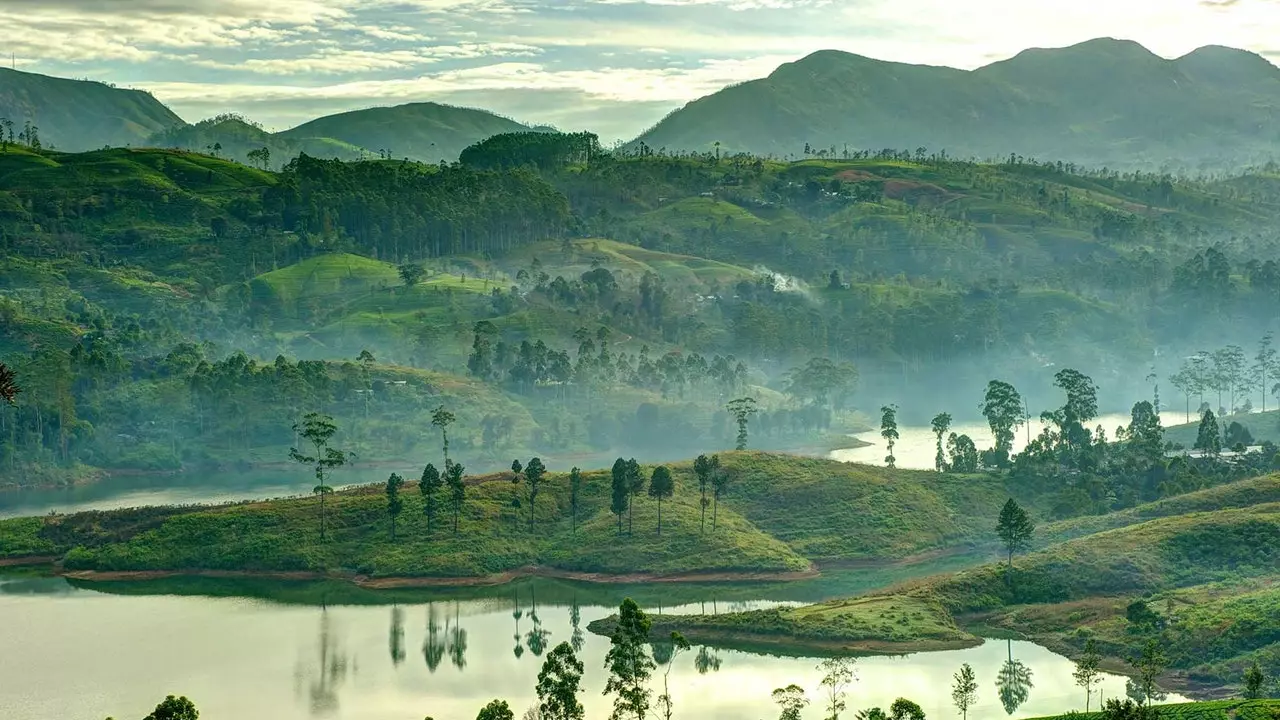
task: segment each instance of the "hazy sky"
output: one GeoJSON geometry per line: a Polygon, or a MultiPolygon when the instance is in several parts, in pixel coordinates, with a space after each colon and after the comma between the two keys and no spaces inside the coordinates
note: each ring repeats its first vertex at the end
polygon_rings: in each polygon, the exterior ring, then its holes
{"type": "Polygon", "coordinates": [[[227,111],[242,113],[276,130],[334,111],[423,100],[482,107],[525,121],[596,131],[605,139],[633,136],[681,104],[731,83],[765,75],[778,65],[820,49],[836,48],[884,59],[972,68],[1031,47],[1063,46],[1102,35],[1134,39],[1168,58],[1207,44],[1233,45],[1280,59],[1280,0],[0,0],[0,52],[15,54],[19,69],[75,77],[86,77],[149,90],[190,121],[227,111]]]}

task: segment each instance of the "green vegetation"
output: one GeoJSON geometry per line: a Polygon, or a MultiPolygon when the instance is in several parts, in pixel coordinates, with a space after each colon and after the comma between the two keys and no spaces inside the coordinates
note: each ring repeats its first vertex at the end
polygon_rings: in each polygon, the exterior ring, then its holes
{"type": "Polygon", "coordinates": [[[39,128],[39,137],[45,147],[77,152],[111,146],[141,145],[153,133],[184,124],[182,119],[145,91],[118,88],[101,82],[58,78],[0,67],[0,119],[7,120],[20,129],[27,123],[35,123],[39,128]]]}
{"type": "Polygon", "coordinates": [[[955,156],[995,157],[1015,153],[1114,167],[1216,169],[1264,162],[1275,155],[1274,139],[1253,129],[1277,101],[1274,86],[1280,72],[1255,53],[1209,46],[1174,60],[1165,60],[1130,41],[1099,39],[1060,49],[1035,49],[972,71],[882,61],[827,49],[781,66],[765,78],[735,85],[695,101],[674,112],[631,144],[638,149],[766,154],[834,158],[869,149],[933,147],[955,156]],[[1158,121],[1162,132],[1155,138],[1150,129],[1158,121]],[[1095,90],[1101,83],[1109,89],[1103,94],[1095,90]]]}

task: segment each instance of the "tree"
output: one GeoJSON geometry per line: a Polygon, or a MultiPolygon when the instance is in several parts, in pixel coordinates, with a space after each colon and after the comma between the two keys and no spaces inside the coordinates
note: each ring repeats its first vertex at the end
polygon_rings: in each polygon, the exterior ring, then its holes
{"type": "Polygon", "coordinates": [[[1221,454],[1221,432],[1216,418],[1212,410],[1205,410],[1200,423],[1194,448],[1203,451],[1206,455],[1215,456],[1221,454]]]}
{"type": "Polygon", "coordinates": [[[896,419],[897,405],[890,404],[881,407],[882,416],[881,427],[881,435],[887,443],[887,455],[885,459],[886,465],[891,468],[895,467],[896,459],[893,454],[894,446],[899,437],[896,419]]]}
{"type": "Polygon", "coordinates": [[[416,285],[421,281],[425,274],[425,269],[421,264],[415,263],[406,263],[398,266],[397,271],[403,283],[406,287],[412,287],[416,285]]]}
{"type": "Polygon", "coordinates": [[[854,680],[854,658],[848,657],[832,657],[822,661],[816,668],[824,673],[819,685],[826,690],[827,698],[827,713],[826,720],[838,720],[840,713],[846,709],[847,688],[854,680]]]}
{"type": "Polygon", "coordinates": [[[809,703],[802,688],[794,684],[792,684],[784,688],[775,689],[772,693],[773,700],[780,708],[779,720],[800,720],[802,711],[809,703]]]}
{"type": "Polygon", "coordinates": [[[1073,676],[1076,684],[1086,690],[1086,705],[1085,712],[1089,712],[1089,705],[1093,687],[1102,682],[1100,667],[1101,657],[1097,650],[1095,640],[1091,638],[1086,641],[1083,653],[1076,661],[1073,676]]]}
{"type": "Polygon", "coordinates": [[[1034,532],[1035,526],[1026,512],[1017,502],[1010,498],[1003,507],[1000,513],[996,529],[996,533],[1006,548],[1008,555],[1009,568],[1012,569],[1012,558],[1015,552],[1026,549],[1029,545],[1034,532]]]}
{"type": "Polygon", "coordinates": [[[1052,413],[1046,413],[1047,417],[1058,425],[1062,437],[1067,446],[1076,450],[1090,445],[1091,436],[1086,424],[1097,417],[1098,410],[1096,395],[1097,389],[1091,378],[1073,369],[1066,368],[1055,374],[1054,384],[1065,392],[1067,398],[1063,407],[1052,413]]]}
{"type": "Polygon", "coordinates": [[[630,487],[627,476],[627,462],[619,456],[612,467],[611,512],[617,516],[617,534],[622,535],[622,516],[629,511],[630,487]]]}
{"type": "Polygon", "coordinates": [[[1010,384],[993,379],[988,385],[981,408],[982,413],[987,419],[995,441],[994,453],[997,466],[1007,465],[1013,442],[1015,429],[1024,421],[1023,402],[1017,390],[1010,384]]]}
{"type": "Polygon", "coordinates": [[[620,606],[617,624],[610,638],[611,644],[605,660],[605,667],[610,673],[603,695],[615,695],[611,720],[622,720],[633,717],[637,720],[644,720],[649,708],[651,692],[648,687],[648,681],[655,666],[647,651],[651,621],[632,599],[626,598],[620,606]]]}
{"type": "Polygon", "coordinates": [[[562,642],[549,653],[537,677],[536,691],[539,699],[539,709],[543,720],[583,720],[586,712],[577,696],[581,691],[580,685],[585,666],[577,657],[570,643],[562,642]]]}
{"type": "Polygon", "coordinates": [[[258,149],[248,151],[246,154],[247,159],[255,166],[265,171],[269,169],[270,165],[270,150],[265,146],[258,149]]]}
{"type": "Polygon", "coordinates": [[[662,520],[662,501],[672,497],[674,493],[674,480],[670,471],[664,464],[654,469],[649,483],[648,492],[649,496],[657,501],[657,534],[661,538],[662,520]]]}
{"type": "Polygon", "coordinates": [[[978,471],[979,463],[979,453],[973,440],[965,434],[958,435],[952,432],[948,439],[948,450],[950,457],[949,470],[955,473],[974,473],[978,471]]]}
{"type": "Polygon", "coordinates": [[[1007,641],[1008,657],[1006,661],[998,672],[996,684],[998,696],[1007,713],[1011,715],[1028,699],[1030,690],[1034,687],[1032,680],[1032,672],[1025,664],[1012,658],[1011,649],[1011,642],[1007,641]]]}
{"type": "Polygon", "coordinates": [[[729,402],[726,407],[727,411],[733,416],[738,427],[738,432],[736,442],[736,449],[740,451],[746,450],[748,438],[748,427],[751,417],[758,413],[758,407],[755,399],[751,397],[742,397],[729,402]]]}
{"type": "Polygon", "coordinates": [[[977,701],[977,685],[973,668],[966,662],[955,675],[952,690],[952,699],[955,706],[962,714],[962,720],[967,720],[967,712],[977,701]]]}
{"type": "Polygon", "coordinates": [[[306,414],[301,422],[293,425],[293,432],[314,446],[314,455],[305,455],[296,448],[291,448],[290,457],[293,461],[313,467],[316,483],[312,493],[320,497],[320,539],[325,540],[326,530],[325,497],[333,492],[333,488],[326,484],[327,475],[330,471],[347,463],[349,454],[328,445],[338,428],[331,417],[312,412],[306,414]]]}
{"type": "Polygon", "coordinates": [[[1149,708],[1153,699],[1157,698],[1161,692],[1157,683],[1158,678],[1162,675],[1168,664],[1167,658],[1159,640],[1155,638],[1149,638],[1144,644],[1140,653],[1129,658],[1129,663],[1137,670],[1137,675],[1134,679],[1134,685],[1149,708]]]}
{"type": "Polygon", "coordinates": [[[646,488],[647,480],[641,471],[640,466],[634,457],[626,461],[625,473],[631,497],[628,504],[628,535],[633,533],[633,510],[637,498],[644,494],[646,488]]]}
{"type": "Polygon", "coordinates": [[[931,427],[936,437],[935,469],[939,472],[945,471],[947,466],[946,459],[944,452],[944,437],[951,427],[952,421],[952,416],[946,412],[937,414],[931,421],[931,427]]]}
{"type": "Polygon", "coordinates": [[[708,491],[715,473],[719,470],[719,461],[718,456],[707,457],[704,453],[695,459],[693,466],[695,474],[698,480],[700,496],[701,524],[701,532],[705,532],[705,512],[711,501],[708,496],[708,491]]]}
{"type": "Polygon", "coordinates": [[[1276,376],[1277,362],[1277,352],[1274,346],[1274,335],[1268,331],[1259,342],[1259,347],[1254,359],[1254,364],[1252,369],[1262,395],[1262,411],[1266,413],[1266,398],[1268,390],[1268,379],[1276,376]]]}
{"type": "Polygon", "coordinates": [[[665,663],[666,667],[663,676],[663,692],[658,698],[656,704],[661,711],[661,720],[671,720],[673,712],[674,703],[669,687],[669,678],[670,672],[675,662],[676,657],[683,652],[687,651],[692,647],[682,634],[673,631],[670,636],[670,643],[671,651],[665,663]]]}
{"type": "Polygon", "coordinates": [[[502,700],[495,699],[482,708],[478,715],[476,720],[514,720],[514,715],[507,702],[502,700]]]}
{"type": "Polygon", "coordinates": [[[193,703],[185,696],[177,697],[169,695],[160,703],[156,707],[144,720],[198,720],[199,712],[193,703]]]}
{"type": "Polygon", "coordinates": [[[453,534],[458,535],[459,518],[466,494],[466,489],[464,481],[464,467],[458,463],[450,463],[445,474],[445,479],[450,493],[453,515],[453,534]]]}
{"type": "Polygon", "coordinates": [[[14,372],[4,364],[0,362],[0,399],[10,405],[15,404],[17,394],[21,391],[16,381],[16,376],[14,372]]]}
{"type": "Polygon", "coordinates": [[[891,704],[889,716],[890,720],[925,720],[925,713],[919,704],[905,698],[898,698],[891,704]]]}
{"type": "Polygon", "coordinates": [[[391,541],[395,542],[396,532],[396,520],[403,510],[404,503],[400,496],[400,491],[404,484],[404,479],[396,473],[392,473],[387,480],[385,491],[387,498],[391,541]]]}
{"type": "Polygon", "coordinates": [[[1263,697],[1264,688],[1267,679],[1256,658],[1246,670],[1243,677],[1243,697],[1246,699],[1259,699],[1263,697]]]}
{"type": "Polygon", "coordinates": [[[432,425],[440,429],[442,437],[444,465],[446,475],[448,474],[450,465],[448,454],[449,445],[447,431],[448,426],[455,422],[456,417],[442,405],[436,408],[432,413],[432,425]]]}
{"type": "Polygon", "coordinates": [[[571,528],[573,533],[576,534],[576,524],[580,503],[580,496],[582,487],[583,477],[580,469],[576,466],[571,469],[569,476],[570,503],[572,523],[571,528]]]}
{"type": "Polygon", "coordinates": [[[424,501],[424,514],[426,518],[428,537],[430,535],[436,510],[436,504],[439,491],[444,487],[444,482],[439,472],[434,465],[429,463],[425,467],[419,482],[419,489],[424,501]]]}
{"type": "Polygon", "coordinates": [[[713,494],[713,531],[717,528],[718,520],[718,504],[721,498],[726,494],[730,479],[726,470],[720,467],[718,457],[714,456],[715,466],[711,478],[713,494]]]}
{"type": "Polygon", "coordinates": [[[524,476],[527,482],[530,506],[529,528],[531,533],[534,531],[536,498],[539,493],[542,479],[546,473],[546,469],[539,457],[533,457],[524,468],[524,476]]]}

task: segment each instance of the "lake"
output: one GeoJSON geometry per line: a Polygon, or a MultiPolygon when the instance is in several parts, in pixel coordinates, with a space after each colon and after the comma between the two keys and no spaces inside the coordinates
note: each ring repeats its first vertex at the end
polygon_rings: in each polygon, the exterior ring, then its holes
{"type": "MultiPolygon", "coordinates": [[[[245,587],[247,597],[218,597],[238,591],[226,581],[204,587],[207,595],[186,594],[198,585],[174,586],[172,594],[131,594],[155,591],[155,587],[120,585],[120,595],[75,586],[60,578],[0,575],[0,705],[7,720],[131,720],[145,716],[166,694],[185,694],[197,704],[204,720],[369,720],[470,719],[493,697],[506,699],[519,717],[534,701],[535,679],[546,653],[559,642],[577,640],[586,671],[582,698],[589,718],[607,718],[610,700],[602,696],[608,640],[586,632],[586,623],[611,613],[623,590],[553,581],[528,581],[486,590],[415,591],[398,594],[399,605],[318,604],[313,590],[294,585],[296,603],[281,602],[289,593],[264,593],[261,586],[245,587]]],[[[888,705],[900,695],[918,702],[931,718],[951,718],[950,679],[963,662],[973,665],[979,684],[978,705],[969,712],[973,720],[1032,717],[1083,707],[1084,694],[1072,681],[1072,662],[1030,643],[994,640],[968,650],[858,659],[849,710],[888,705]],[[1008,713],[997,694],[996,677],[1011,657],[1031,672],[1025,700],[1008,713]]],[[[669,664],[676,717],[721,720],[757,720],[777,714],[769,696],[772,689],[792,683],[803,686],[817,705],[818,660],[695,647],[669,664]]],[[[749,588],[667,588],[638,589],[640,602],[706,593],[704,600],[662,609],[666,612],[723,612],[776,603],[767,591],[752,600],[749,588]],[[738,598],[720,602],[717,592],[738,598]]],[[[1100,688],[1104,697],[1124,696],[1125,679],[1108,675],[1100,688]]],[[[805,718],[820,718],[820,707],[810,706],[805,718]]],[[[659,688],[665,664],[655,673],[654,686],[659,688]]]]}
{"type": "MultiPolygon", "coordinates": [[[[897,468],[934,469],[937,438],[928,426],[900,426],[894,452],[897,468]]],[[[877,430],[857,434],[852,437],[869,444],[857,448],[841,449],[831,452],[829,457],[841,461],[884,466],[886,453],[885,441],[877,430]]],[[[985,420],[956,423],[949,432],[970,435],[980,451],[994,446],[994,438],[985,420]]],[[[1090,428],[1103,427],[1109,438],[1114,439],[1116,429],[1121,426],[1127,427],[1132,420],[1128,414],[1108,414],[1100,417],[1089,424],[1090,428]]],[[[1015,435],[1014,452],[1020,451],[1027,443],[1029,429],[1031,439],[1036,437],[1045,426],[1039,419],[1034,419],[1018,429],[1015,435]]],[[[1184,413],[1173,411],[1161,412],[1161,422],[1165,428],[1184,423],[1184,413]]]]}

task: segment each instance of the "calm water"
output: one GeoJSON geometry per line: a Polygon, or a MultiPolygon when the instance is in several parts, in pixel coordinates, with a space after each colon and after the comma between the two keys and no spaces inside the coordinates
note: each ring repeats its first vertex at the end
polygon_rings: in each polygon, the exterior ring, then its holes
{"type": "MultiPolygon", "coordinates": [[[[894,453],[897,467],[917,469],[931,469],[935,467],[936,437],[930,428],[925,426],[901,426],[899,430],[899,438],[895,445],[894,453]]],[[[878,430],[854,435],[856,439],[872,444],[862,447],[837,450],[830,454],[831,459],[864,464],[883,465],[886,452],[885,443],[878,430]]],[[[995,442],[986,421],[957,423],[950,432],[969,435],[980,450],[989,449],[995,442]]],[[[1116,427],[1127,426],[1131,420],[1130,415],[1112,414],[1102,416],[1090,424],[1092,429],[1100,425],[1106,430],[1108,438],[1114,439],[1116,427]]],[[[1185,422],[1183,413],[1173,411],[1161,412],[1161,421],[1165,428],[1185,422]]],[[[1026,444],[1028,436],[1028,426],[1021,426],[1015,436],[1014,451],[1020,451],[1026,444]]],[[[1045,426],[1037,419],[1030,422],[1030,437],[1035,438],[1045,426]]]]}
{"type": "MultiPolygon", "coordinates": [[[[577,640],[587,670],[583,700],[592,719],[608,716],[608,699],[602,697],[607,640],[586,632],[586,623],[609,613],[597,590],[583,589],[590,601],[573,605],[574,592],[558,584],[552,600],[538,603],[538,584],[489,591],[492,597],[426,596],[394,606],[284,604],[273,600],[176,595],[116,595],[73,587],[59,578],[0,577],[0,705],[7,720],[92,720],[142,717],[167,693],[191,696],[207,720],[304,720],[312,718],[398,720],[472,718],[490,698],[505,698],[519,714],[534,701],[533,689],[544,654],[560,642],[577,640]]],[[[1072,684],[1070,661],[1026,642],[992,641],[970,650],[860,659],[849,707],[886,706],[901,695],[919,702],[931,717],[950,717],[949,680],[963,662],[972,664],[980,681],[979,703],[970,716],[976,720],[1046,715],[1082,706],[1083,694],[1072,684]],[[1008,714],[997,695],[996,678],[1010,656],[1031,672],[1026,701],[1008,714]]],[[[696,647],[671,663],[670,681],[678,718],[756,720],[776,713],[768,696],[773,688],[795,682],[815,695],[820,677],[814,658],[793,658],[696,647]]],[[[1108,676],[1100,688],[1107,697],[1124,694],[1124,679],[1108,676]]],[[[717,603],[720,612],[764,603],[717,603]]],[[[699,603],[665,611],[713,611],[699,603]]],[[[811,707],[806,717],[820,717],[819,709],[811,707]]]]}

